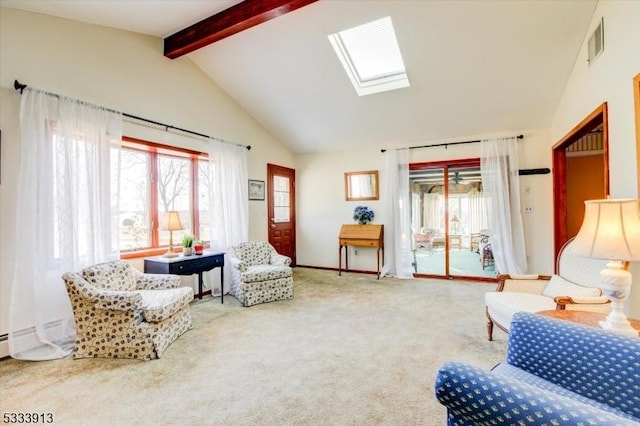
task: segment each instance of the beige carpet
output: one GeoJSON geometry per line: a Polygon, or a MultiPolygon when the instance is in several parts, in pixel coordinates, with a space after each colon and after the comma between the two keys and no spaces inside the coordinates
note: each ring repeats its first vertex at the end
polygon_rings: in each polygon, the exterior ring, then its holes
{"type": "Polygon", "coordinates": [[[295,299],[243,308],[229,295],[222,306],[219,299],[206,298],[193,304],[194,327],[170,346],[161,359],[148,362],[106,359],[62,360],[39,362],[24,362],[11,359],[0,362],[0,412],[52,412],[55,424],[67,425],[445,425],[445,410],[434,398],[433,384],[438,367],[448,360],[458,360],[489,368],[504,358],[506,335],[498,330],[494,342],[487,342],[485,333],[484,294],[496,286],[458,281],[376,279],[373,275],[348,274],[338,277],[336,272],[295,268],[295,299]]]}

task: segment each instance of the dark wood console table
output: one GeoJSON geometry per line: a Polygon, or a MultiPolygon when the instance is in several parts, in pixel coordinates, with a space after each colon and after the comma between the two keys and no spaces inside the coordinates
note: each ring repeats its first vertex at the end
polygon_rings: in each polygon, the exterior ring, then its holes
{"type": "Polygon", "coordinates": [[[341,275],[342,267],[342,249],[346,247],[345,254],[345,271],[349,271],[348,258],[348,246],[365,247],[377,248],[377,277],[380,278],[380,270],[384,263],[384,234],[383,230],[384,225],[376,225],[372,224],[362,225],[342,225],[339,237],[339,275],[341,275]]]}
{"type": "Polygon", "coordinates": [[[170,258],[159,256],[150,257],[144,259],[144,273],[150,273],[165,274],[188,275],[198,274],[198,298],[202,300],[203,286],[203,272],[211,270],[217,267],[220,267],[221,291],[221,303],[223,303],[224,289],[224,252],[219,252],[206,251],[201,255],[181,256],[170,258]]]}

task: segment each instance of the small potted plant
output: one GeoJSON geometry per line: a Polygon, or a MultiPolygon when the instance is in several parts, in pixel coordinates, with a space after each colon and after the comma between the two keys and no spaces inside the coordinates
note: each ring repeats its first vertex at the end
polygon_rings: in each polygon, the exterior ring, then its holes
{"type": "Polygon", "coordinates": [[[183,254],[185,256],[191,256],[193,252],[193,249],[194,237],[190,235],[185,235],[182,240],[183,254]]]}
{"type": "Polygon", "coordinates": [[[203,253],[204,247],[206,243],[204,240],[198,240],[198,241],[194,243],[194,251],[196,255],[202,255],[203,253]]]}
{"type": "Polygon", "coordinates": [[[372,221],[375,216],[374,212],[365,206],[357,206],[354,210],[353,219],[360,224],[363,225],[367,224],[372,221]]]}

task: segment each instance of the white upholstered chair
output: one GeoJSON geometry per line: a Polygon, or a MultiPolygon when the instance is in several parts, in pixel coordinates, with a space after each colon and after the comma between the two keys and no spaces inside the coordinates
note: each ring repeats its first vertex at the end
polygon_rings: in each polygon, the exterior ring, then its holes
{"type": "Polygon", "coordinates": [[[499,283],[495,292],[490,292],[485,294],[488,339],[492,341],[493,324],[508,333],[513,315],[518,311],[535,312],[546,310],[558,310],[567,309],[608,313],[610,306],[608,298],[603,296],[600,288],[601,282],[600,271],[605,268],[607,261],[603,260],[577,256],[570,252],[572,239],[564,245],[559,254],[556,264],[557,274],[551,276],[539,275],[499,275],[499,283]]]}
{"type": "Polygon", "coordinates": [[[261,303],[291,299],[293,298],[293,283],[292,270],[290,266],[291,258],[281,255],[266,241],[249,241],[230,248],[227,254],[232,270],[232,283],[229,291],[231,295],[237,299],[241,305],[246,307],[261,303]]]}
{"type": "Polygon", "coordinates": [[[127,261],[113,261],[88,267],[79,272],[67,272],[63,277],[73,310],[77,331],[73,358],[101,357],[118,358],[131,358],[145,360],[160,358],[165,349],[177,338],[193,326],[188,303],[193,299],[193,289],[186,287],[180,287],[181,280],[179,276],[172,275],[145,274],[133,269],[127,261]]]}

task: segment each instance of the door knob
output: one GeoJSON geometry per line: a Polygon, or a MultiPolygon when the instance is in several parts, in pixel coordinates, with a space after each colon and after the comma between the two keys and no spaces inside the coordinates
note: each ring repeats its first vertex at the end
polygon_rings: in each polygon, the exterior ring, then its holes
{"type": "Polygon", "coordinates": [[[270,226],[272,227],[270,228],[276,228],[276,225],[272,223],[270,226]]]}

